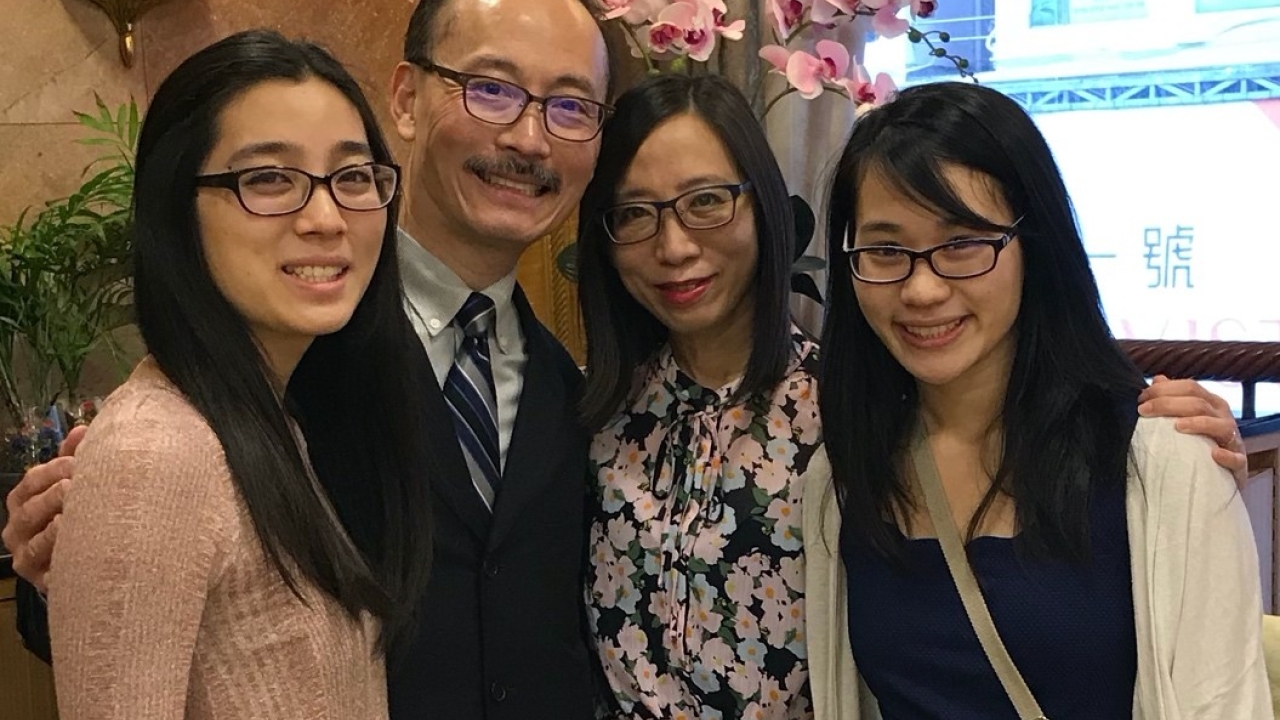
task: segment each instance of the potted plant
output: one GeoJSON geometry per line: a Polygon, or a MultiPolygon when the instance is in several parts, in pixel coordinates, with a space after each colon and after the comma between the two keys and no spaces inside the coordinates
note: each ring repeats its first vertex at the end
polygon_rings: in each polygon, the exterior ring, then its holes
{"type": "Polygon", "coordinates": [[[68,423],[87,418],[79,392],[80,376],[90,354],[104,345],[118,358],[120,354],[111,332],[132,322],[131,258],[133,161],[139,123],[137,106],[132,101],[112,111],[97,97],[97,114],[76,113],[77,120],[93,134],[77,142],[108,148],[106,153],[85,168],[82,185],[70,195],[24,211],[13,225],[0,230],[0,412],[0,429],[4,429],[0,453],[0,472],[19,472],[28,464],[52,457],[68,423]]]}

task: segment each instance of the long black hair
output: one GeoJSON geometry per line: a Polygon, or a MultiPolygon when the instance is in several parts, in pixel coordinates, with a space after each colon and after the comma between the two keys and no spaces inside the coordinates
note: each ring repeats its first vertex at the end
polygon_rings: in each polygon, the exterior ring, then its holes
{"type": "Polygon", "coordinates": [[[1006,228],[963,203],[941,171],[948,166],[963,167],[989,177],[1018,222],[1024,269],[1021,308],[1015,324],[1016,350],[1000,417],[1003,439],[1002,455],[990,489],[969,526],[970,536],[1000,492],[1015,499],[1020,547],[1033,553],[1078,560],[1088,556],[1088,502],[1092,490],[1104,483],[1123,480],[1142,375],[1115,342],[1107,324],[1067,191],[1047,143],[1027,113],[1015,102],[996,91],[972,83],[952,82],[913,87],[858,120],[839,160],[828,200],[830,276],[828,313],[823,332],[820,406],[825,438],[845,526],[857,538],[889,556],[898,556],[899,545],[884,520],[909,515],[911,497],[900,465],[919,406],[915,380],[892,356],[861,314],[843,249],[845,235],[858,219],[859,184],[872,172],[949,223],[1002,233],[1006,228]]]}
{"type": "Polygon", "coordinates": [[[615,113],[603,129],[597,170],[580,203],[578,234],[579,295],[587,341],[587,375],[581,408],[586,427],[598,431],[619,409],[632,389],[635,368],[648,360],[668,338],[668,329],[627,292],[611,259],[611,244],[603,223],[603,212],[615,203],[616,191],[642,144],[660,122],[687,113],[704,120],[722,141],[745,180],[751,183],[750,199],[755,211],[758,263],[755,275],[752,349],[737,398],[772,389],[783,379],[790,354],[790,271],[795,241],[793,211],[784,179],[764,133],[744,96],[729,82],[719,76],[653,75],[618,98],[615,113]]]}
{"type": "Polygon", "coordinates": [[[369,286],[345,328],[314,340],[289,382],[292,397],[323,397],[322,411],[306,414],[307,427],[340,429],[349,440],[349,453],[370,493],[382,502],[384,523],[378,548],[354,545],[327,507],[324,492],[311,478],[269,368],[244,319],[216,287],[203,252],[196,208],[196,177],[218,138],[220,116],[228,103],[264,81],[321,79],[341,92],[359,112],[375,162],[391,163],[391,154],[367,100],[352,77],[329,53],[312,43],[291,41],[274,32],[256,30],[232,35],[190,56],[161,83],[145,116],[138,142],[135,193],[136,234],[134,291],[138,323],[148,350],[166,375],[206,419],[221,442],[236,487],[244,501],[264,551],[285,582],[301,597],[299,582],[313,583],[355,617],[365,610],[383,620],[382,646],[409,621],[410,609],[426,585],[431,552],[426,466],[415,449],[421,445],[414,413],[392,414],[413,401],[407,359],[415,339],[402,306],[395,233],[398,198],[390,204],[382,248],[369,286]]]}

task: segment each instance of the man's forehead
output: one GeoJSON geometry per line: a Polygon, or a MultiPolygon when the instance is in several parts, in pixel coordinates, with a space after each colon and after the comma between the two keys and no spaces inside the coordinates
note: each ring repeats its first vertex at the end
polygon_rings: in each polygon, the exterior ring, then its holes
{"type": "Polygon", "coordinates": [[[605,94],[608,82],[608,59],[605,41],[597,21],[578,0],[451,0],[446,8],[448,28],[437,40],[435,59],[443,64],[454,63],[456,69],[469,72],[495,72],[532,85],[576,89],[600,96],[605,94]]]}

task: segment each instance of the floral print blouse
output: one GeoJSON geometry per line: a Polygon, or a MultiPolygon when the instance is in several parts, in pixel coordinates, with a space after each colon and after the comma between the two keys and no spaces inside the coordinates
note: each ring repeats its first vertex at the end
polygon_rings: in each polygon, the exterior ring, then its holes
{"type": "Polygon", "coordinates": [[[801,531],[802,475],[822,442],[815,384],[816,344],[793,326],[793,351],[786,377],[772,393],[729,404],[736,383],[716,391],[702,387],[679,369],[668,346],[641,370],[642,388],[630,405],[595,437],[589,456],[596,502],[591,529],[587,599],[591,629],[616,707],[606,717],[690,720],[811,718],[804,619],[804,564],[801,531]]]}

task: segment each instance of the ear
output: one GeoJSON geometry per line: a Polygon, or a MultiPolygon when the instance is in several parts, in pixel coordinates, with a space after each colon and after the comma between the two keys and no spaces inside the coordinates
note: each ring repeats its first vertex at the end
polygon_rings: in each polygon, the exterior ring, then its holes
{"type": "Polygon", "coordinates": [[[409,63],[401,61],[395,68],[391,80],[391,114],[398,135],[406,142],[412,142],[416,135],[415,109],[417,90],[417,73],[415,67],[409,63]]]}

